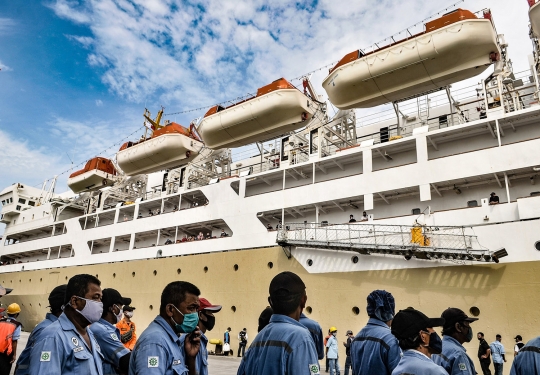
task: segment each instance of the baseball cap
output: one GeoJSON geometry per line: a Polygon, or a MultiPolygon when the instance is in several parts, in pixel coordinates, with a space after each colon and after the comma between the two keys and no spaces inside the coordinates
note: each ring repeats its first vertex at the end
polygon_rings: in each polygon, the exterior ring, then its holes
{"type": "Polygon", "coordinates": [[[520,335],[515,335],[517,336],[513,339],[517,339],[521,341],[522,340],[522,336],[520,335]]]}
{"type": "Polygon", "coordinates": [[[304,283],[299,276],[292,272],[286,271],[275,276],[272,280],[269,287],[269,293],[271,296],[277,294],[299,294],[304,292],[306,287],[304,283]]]}
{"type": "Polygon", "coordinates": [[[212,305],[207,299],[203,298],[199,298],[200,305],[199,307],[199,311],[207,310],[210,311],[215,312],[219,312],[222,308],[222,306],[220,305],[212,305]]]}
{"type": "Polygon", "coordinates": [[[122,306],[130,304],[132,300],[130,298],[122,297],[120,293],[116,290],[111,288],[107,288],[102,290],[102,301],[104,309],[105,309],[114,305],[115,304],[122,306]]]}
{"type": "Polygon", "coordinates": [[[347,330],[346,335],[353,334],[352,330],[347,330]]]}
{"type": "Polygon", "coordinates": [[[466,315],[461,309],[457,308],[448,308],[440,315],[445,321],[444,328],[452,327],[455,323],[463,321],[472,322],[477,321],[479,318],[473,318],[466,315]]]}
{"type": "Polygon", "coordinates": [[[122,310],[125,311],[133,311],[137,308],[128,305],[124,305],[122,310]]]}
{"type": "Polygon", "coordinates": [[[428,328],[443,326],[445,322],[445,318],[430,318],[418,310],[412,309],[407,309],[401,310],[394,317],[391,328],[391,332],[399,339],[406,339],[417,335],[419,331],[428,328]]]}

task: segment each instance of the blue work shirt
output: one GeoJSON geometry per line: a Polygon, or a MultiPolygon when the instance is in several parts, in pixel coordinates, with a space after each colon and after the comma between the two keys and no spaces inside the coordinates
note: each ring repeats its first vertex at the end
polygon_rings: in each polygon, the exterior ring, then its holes
{"type": "Polygon", "coordinates": [[[504,363],[503,357],[501,356],[505,354],[505,350],[504,347],[501,342],[497,341],[492,342],[490,345],[491,352],[493,363],[496,363],[500,364],[504,363]]]}
{"type": "Polygon", "coordinates": [[[441,354],[436,354],[432,355],[432,360],[437,364],[443,367],[449,375],[475,375],[477,374],[472,361],[466,353],[466,349],[456,340],[453,337],[444,335],[442,341],[443,341],[441,354]]]}
{"type": "Polygon", "coordinates": [[[328,340],[326,346],[328,349],[327,354],[327,358],[330,359],[337,359],[338,357],[338,344],[337,340],[335,336],[331,335],[328,340]]]}
{"type": "Polygon", "coordinates": [[[30,353],[32,348],[34,344],[40,340],[42,331],[47,327],[59,319],[55,315],[51,313],[47,313],[45,319],[38,324],[32,331],[28,338],[27,343],[25,349],[21,353],[17,361],[15,375],[26,375],[30,374],[29,370],[30,358],[30,353]]]}
{"type": "Polygon", "coordinates": [[[104,319],[101,319],[89,327],[99,345],[104,358],[103,363],[103,375],[116,375],[120,373],[118,371],[120,359],[124,356],[130,353],[130,350],[125,347],[121,342],[119,338],[120,337],[120,333],[118,329],[110,323],[104,319]]]}
{"type": "Polygon", "coordinates": [[[353,372],[356,375],[390,375],[399,363],[402,354],[396,337],[392,334],[389,326],[385,323],[375,318],[370,318],[367,324],[356,336],[351,344],[350,353],[353,372]]]}
{"type": "MultiPolygon", "coordinates": [[[[207,349],[208,339],[205,334],[201,332],[200,341],[201,345],[196,357],[196,375],[208,375],[208,353],[207,349]]],[[[181,347],[183,351],[185,350],[184,345],[187,334],[182,334],[180,338],[181,342],[181,347]]]]}
{"type": "Polygon", "coordinates": [[[320,360],[324,359],[325,354],[323,334],[322,329],[319,323],[309,318],[303,313],[301,314],[299,322],[308,329],[313,339],[317,352],[319,361],[320,360]]]}
{"type": "Polygon", "coordinates": [[[422,353],[416,350],[405,350],[401,359],[397,367],[393,370],[392,375],[448,375],[446,371],[441,366],[436,364],[428,357],[422,353]]]}
{"type": "Polygon", "coordinates": [[[157,316],[139,338],[132,352],[129,367],[129,375],[142,375],[151,374],[174,375],[188,375],[188,370],[185,361],[185,353],[181,344],[180,338],[162,316],[157,316]]]}
{"type": "Polygon", "coordinates": [[[521,348],[518,355],[514,358],[511,369],[510,375],[540,375],[540,336],[529,341],[525,346],[521,348]]]}
{"type": "Polygon", "coordinates": [[[297,321],[287,316],[273,313],[269,323],[255,338],[242,360],[237,375],[279,375],[283,374],[304,375],[319,374],[320,371],[316,349],[309,331],[297,321]]]}
{"type": "Polygon", "coordinates": [[[29,369],[31,375],[56,375],[60,374],[65,375],[103,375],[102,368],[102,356],[99,346],[92,333],[88,328],[87,331],[92,347],[88,347],[86,342],[66,315],[62,313],[58,320],[42,330],[40,337],[40,341],[35,342],[30,354],[30,364],[29,369]]]}

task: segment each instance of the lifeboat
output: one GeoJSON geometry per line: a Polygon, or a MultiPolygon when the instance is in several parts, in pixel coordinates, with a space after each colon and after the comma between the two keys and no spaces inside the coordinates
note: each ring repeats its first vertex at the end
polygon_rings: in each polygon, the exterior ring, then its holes
{"type": "Polygon", "coordinates": [[[528,0],[530,6],[529,11],[529,16],[531,27],[533,34],[536,38],[540,38],[540,3],[535,0],[528,0]]]}
{"type": "Polygon", "coordinates": [[[195,158],[204,145],[192,127],[188,129],[176,123],[172,122],[153,131],[151,137],[147,139],[142,138],[139,142],[127,142],[123,144],[117,154],[117,163],[127,176],[131,176],[155,172],[164,169],[181,166],[186,164],[195,158]]]}
{"type": "Polygon", "coordinates": [[[96,157],[89,160],[86,164],[84,168],[71,174],[68,179],[67,183],[70,189],[75,193],[79,193],[85,191],[91,191],[100,189],[104,187],[113,185],[115,181],[114,177],[118,174],[111,160],[101,157],[96,157]]]}
{"type": "Polygon", "coordinates": [[[491,13],[484,13],[484,18],[479,18],[467,10],[458,9],[439,18],[425,24],[425,31],[421,33],[366,54],[359,50],[345,55],[331,70],[323,82],[323,87],[327,93],[331,102],[340,109],[367,108],[403,99],[448,85],[480,74],[491,64],[499,59],[500,51],[497,41],[497,35],[491,20],[491,13]]]}
{"type": "Polygon", "coordinates": [[[228,107],[216,106],[210,108],[201,121],[197,129],[207,147],[214,149],[235,147],[239,147],[247,144],[272,138],[305,126],[305,121],[311,119],[317,108],[310,97],[303,93],[286,80],[281,78],[257,90],[257,96],[228,107]]]}

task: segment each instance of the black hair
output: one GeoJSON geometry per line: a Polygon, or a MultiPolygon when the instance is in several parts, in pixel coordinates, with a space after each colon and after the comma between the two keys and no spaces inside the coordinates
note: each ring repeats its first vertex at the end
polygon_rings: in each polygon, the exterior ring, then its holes
{"type": "Polygon", "coordinates": [[[66,289],[64,300],[64,304],[68,304],[72,296],[84,297],[89,289],[89,284],[94,284],[100,286],[101,284],[100,280],[93,276],[88,274],[78,274],[69,279],[66,289]]]}
{"type": "Polygon", "coordinates": [[[419,334],[412,338],[400,339],[398,340],[400,348],[403,350],[416,349],[422,344],[422,342],[420,334],[419,334]]]}
{"type": "Polygon", "coordinates": [[[284,291],[284,293],[276,293],[270,296],[271,306],[274,314],[288,315],[295,311],[299,306],[303,297],[305,296],[306,292],[291,294],[284,291]]]}
{"type": "Polygon", "coordinates": [[[476,333],[479,334],[483,337],[484,337],[484,334],[481,332],[476,333]]]}
{"type": "Polygon", "coordinates": [[[227,330],[230,331],[231,331],[231,327],[228,327],[227,330]]]}
{"type": "Polygon", "coordinates": [[[168,284],[164,289],[161,295],[160,313],[164,313],[167,305],[170,304],[177,306],[184,301],[187,293],[192,294],[198,296],[201,294],[199,289],[194,285],[188,282],[182,281],[176,281],[168,284]]]}
{"type": "Polygon", "coordinates": [[[502,338],[502,337],[499,333],[498,335],[497,333],[496,338],[498,337],[502,338]]]}

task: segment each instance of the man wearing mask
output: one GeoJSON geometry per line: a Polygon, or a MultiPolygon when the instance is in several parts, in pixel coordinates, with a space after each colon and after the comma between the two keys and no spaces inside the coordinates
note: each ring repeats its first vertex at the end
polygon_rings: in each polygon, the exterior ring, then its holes
{"type": "MultiPolygon", "coordinates": [[[[215,325],[215,318],[214,313],[221,311],[222,307],[221,305],[212,305],[206,298],[199,298],[200,305],[199,308],[199,326],[202,333],[200,337],[200,348],[196,358],[196,369],[198,375],[208,375],[208,354],[207,349],[208,339],[205,335],[206,331],[211,331],[215,325]]],[[[182,345],[184,345],[187,335],[183,335],[181,338],[182,345]]]]}
{"type": "Polygon", "coordinates": [[[505,351],[504,347],[501,342],[503,337],[499,334],[496,335],[496,340],[492,343],[490,345],[491,352],[493,360],[494,368],[495,375],[503,375],[503,363],[506,362],[505,355],[505,351]]]}
{"type": "Polygon", "coordinates": [[[531,340],[524,346],[519,350],[519,355],[516,357],[514,359],[511,370],[510,375],[540,375],[540,363],[539,359],[540,353],[540,336],[531,340]]]}
{"type": "Polygon", "coordinates": [[[175,281],[166,286],[161,295],[160,313],[148,327],[139,337],[132,353],[129,366],[129,375],[145,375],[149,374],[172,375],[196,375],[196,357],[200,347],[200,337],[201,333],[197,326],[199,318],[199,299],[200,291],[195,285],[184,281],[175,281]],[[182,347],[179,334],[188,334],[182,347]]]}
{"type": "Polygon", "coordinates": [[[349,368],[352,368],[351,361],[350,353],[350,349],[352,341],[354,338],[353,332],[350,330],[348,330],[346,335],[347,337],[347,341],[342,343],[346,349],[345,373],[345,375],[349,375],[349,368]]]}
{"type": "Polygon", "coordinates": [[[103,375],[128,374],[131,351],[125,347],[120,340],[120,332],[116,325],[121,319],[122,315],[122,306],[131,304],[131,299],[122,297],[120,293],[114,289],[108,288],[103,290],[103,295],[102,300],[104,309],[100,320],[89,327],[100,347],[103,358],[103,375]]]}
{"type": "Polygon", "coordinates": [[[392,375],[448,375],[442,367],[434,363],[431,359],[433,354],[440,354],[442,350],[442,340],[435,331],[433,327],[443,326],[445,320],[441,318],[429,318],[421,312],[411,308],[399,311],[393,319],[391,331],[398,340],[400,346],[403,351],[403,355],[397,367],[393,370],[392,375]]]}
{"type": "Polygon", "coordinates": [[[62,308],[64,301],[67,284],[64,284],[56,287],[52,290],[48,298],[50,310],[46,315],[45,319],[34,328],[28,338],[26,348],[21,353],[18,359],[15,371],[15,375],[29,375],[30,353],[33,345],[41,339],[41,335],[43,330],[50,325],[55,322],[62,313],[62,308]]]}
{"type": "Polygon", "coordinates": [[[102,355],[93,334],[87,327],[100,319],[103,311],[101,283],[96,277],[86,274],[79,274],[69,279],[66,289],[64,301],[64,311],[57,320],[42,331],[41,340],[35,344],[31,350],[29,367],[31,375],[102,375],[102,355]]]}
{"type": "Polygon", "coordinates": [[[490,358],[491,350],[489,345],[484,338],[484,334],[480,331],[477,335],[479,342],[478,357],[481,365],[482,371],[484,375],[492,375],[489,367],[491,362],[490,358]]]}
{"type": "Polygon", "coordinates": [[[443,336],[442,353],[439,355],[433,355],[433,361],[443,367],[449,375],[477,375],[472,361],[466,353],[466,349],[461,345],[465,342],[470,342],[473,337],[473,332],[470,323],[479,319],[469,317],[461,310],[457,308],[449,308],[443,312],[441,316],[445,321],[442,332],[443,336]]]}
{"type": "Polygon", "coordinates": [[[238,353],[237,357],[244,356],[245,354],[245,349],[247,345],[248,340],[247,329],[245,328],[243,328],[243,330],[239,332],[238,337],[239,341],[239,346],[238,353]]]}
{"type": "Polygon", "coordinates": [[[390,375],[401,359],[401,350],[397,340],[390,330],[395,311],[395,301],[391,293],[383,290],[375,290],[367,296],[367,312],[370,317],[367,324],[356,336],[351,345],[351,357],[353,372],[356,375],[390,375]]]}
{"type": "Polygon", "coordinates": [[[337,327],[331,327],[330,330],[331,335],[328,340],[326,346],[326,354],[329,361],[330,375],[340,375],[340,370],[338,360],[338,342],[336,337],[337,335],[337,327]]]}
{"type": "Polygon", "coordinates": [[[135,308],[131,306],[125,305],[123,308],[123,319],[115,325],[120,330],[120,339],[124,346],[129,350],[133,350],[137,339],[136,332],[136,328],[135,323],[131,320],[133,316],[135,308]]]}
{"type": "Polygon", "coordinates": [[[309,318],[302,312],[299,322],[306,327],[310,333],[312,337],[316,347],[318,355],[319,360],[324,359],[325,353],[323,339],[322,329],[318,322],[309,318]]]}
{"type": "Polygon", "coordinates": [[[273,310],[273,314],[268,325],[256,336],[241,362],[237,375],[283,375],[287,374],[302,375],[311,375],[320,373],[318,362],[318,357],[313,340],[309,332],[299,321],[301,313],[305,306],[307,298],[305,285],[299,276],[291,272],[282,272],[274,277],[270,284],[269,291],[270,296],[268,300],[273,310]]]}

